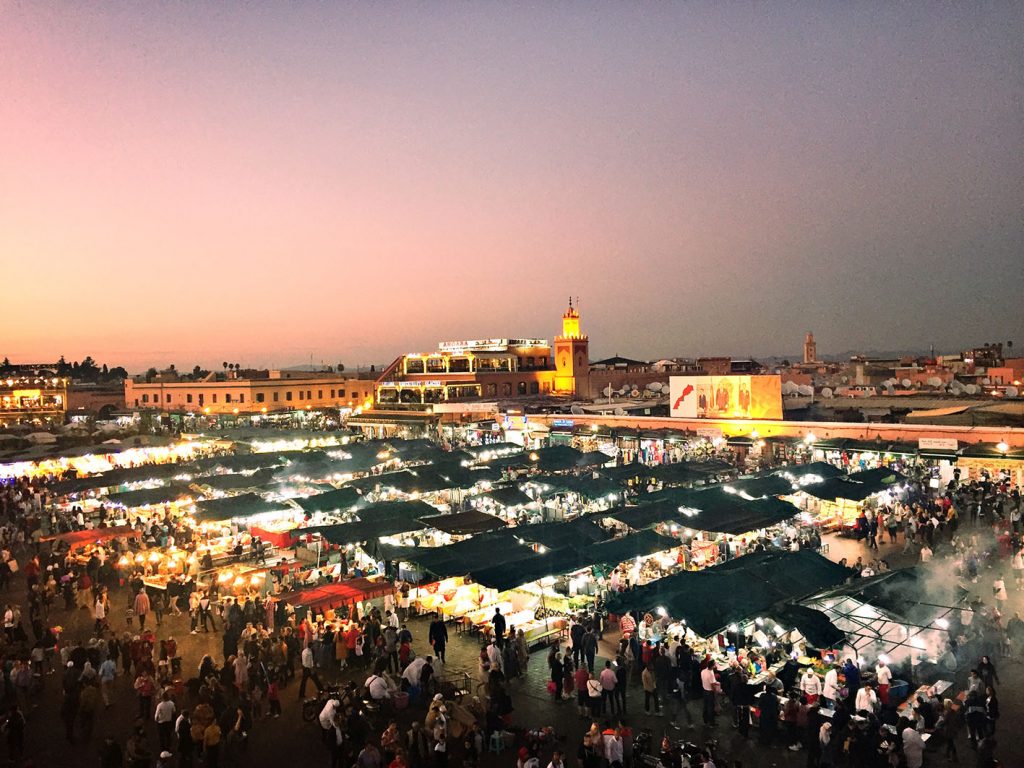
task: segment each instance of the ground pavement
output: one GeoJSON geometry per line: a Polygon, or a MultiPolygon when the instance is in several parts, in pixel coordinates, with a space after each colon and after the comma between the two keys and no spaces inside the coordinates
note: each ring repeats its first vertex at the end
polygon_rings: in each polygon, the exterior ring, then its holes
{"type": "MultiPolygon", "coordinates": [[[[124,743],[138,708],[129,681],[120,676],[116,682],[114,706],[99,713],[91,742],[66,743],[59,716],[60,674],[46,677],[44,690],[27,714],[26,755],[37,766],[97,766],[98,748],[107,734],[124,743]]],[[[302,721],[295,682],[282,689],[283,716],[261,720],[249,736],[245,766],[285,766],[300,756],[306,766],[329,765],[329,759],[321,743],[317,724],[302,721]]],[[[578,716],[574,701],[553,702],[547,691],[546,651],[536,651],[524,677],[509,684],[515,710],[513,720],[520,727],[553,726],[569,756],[568,765],[576,765],[575,754],[589,721],[578,716]]],[[[716,738],[722,754],[731,760],[743,760],[743,766],[806,766],[806,755],[788,751],[782,743],[769,747],[760,745],[756,728],[745,738],[734,729],[728,716],[720,717],[717,727],[707,728],[700,723],[700,701],[689,703],[697,725],[683,731],[696,743],[716,738]]],[[[1024,684],[1024,666],[1019,659],[997,661],[1002,683],[999,690],[1003,713],[999,730],[999,755],[1006,766],[1024,766],[1024,738],[1015,738],[1013,726],[1024,714],[1019,692],[1024,684]]],[[[194,676],[202,655],[208,652],[221,663],[221,633],[189,635],[188,617],[166,617],[157,633],[160,639],[172,634],[177,640],[186,678],[194,676]]],[[[446,667],[438,666],[438,674],[466,672],[477,682],[478,641],[474,637],[458,636],[452,630],[446,667]]],[[[669,718],[643,714],[643,692],[638,680],[632,680],[628,691],[626,723],[635,729],[651,727],[659,740],[669,718]]],[[[64,625],[67,638],[89,638],[91,623],[86,610],[56,608],[50,622],[64,625]]],[[[842,557],[873,559],[862,543],[830,536],[828,554],[834,561],[842,557]]],[[[426,619],[414,619],[409,623],[415,637],[414,648],[420,655],[428,652],[426,619]]],[[[895,567],[911,563],[914,555],[903,556],[901,544],[883,545],[879,553],[895,567]]],[[[501,768],[515,765],[514,751],[486,755],[480,765],[501,768]]],[[[598,669],[612,652],[618,633],[609,633],[600,647],[598,669]]],[[[983,573],[975,588],[982,599],[991,600],[991,573],[983,573]]],[[[1024,595],[1012,590],[1012,579],[1006,578],[1011,592],[1009,611],[1024,611],[1024,595]]],[[[423,709],[419,707],[400,713],[399,721],[404,730],[412,719],[422,719],[423,709]]],[[[127,592],[114,594],[112,617],[123,617],[127,592]]],[[[4,599],[24,599],[24,580],[19,576],[4,599]]],[[[972,766],[974,759],[963,737],[960,751],[962,763],[972,766]]],[[[928,753],[926,765],[945,765],[945,757],[928,753]]],[[[155,755],[156,749],[155,724],[146,725],[155,755]]],[[[365,680],[365,673],[342,675],[342,679],[365,680]]],[[[6,743],[0,739],[0,753],[6,757],[6,743]]],[[[542,754],[544,767],[551,751],[542,754]]],[[[461,760],[451,759],[450,765],[459,765],[461,760]]]]}

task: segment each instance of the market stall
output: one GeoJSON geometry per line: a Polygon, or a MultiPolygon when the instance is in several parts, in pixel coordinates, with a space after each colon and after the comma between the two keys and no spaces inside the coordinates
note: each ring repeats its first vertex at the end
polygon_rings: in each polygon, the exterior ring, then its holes
{"type": "Polygon", "coordinates": [[[373,580],[365,578],[355,578],[284,593],[278,596],[278,600],[294,606],[297,620],[301,620],[308,614],[327,620],[360,617],[367,613],[371,602],[395,593],[394,587],[388,580],[373,580]]]}

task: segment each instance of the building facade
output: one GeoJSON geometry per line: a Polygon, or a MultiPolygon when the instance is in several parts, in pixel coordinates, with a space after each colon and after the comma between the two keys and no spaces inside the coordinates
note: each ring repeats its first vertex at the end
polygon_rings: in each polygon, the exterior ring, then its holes
{"type": "Polygon", "coordinates": [[[0,424],[11,424],[35,422],[59,423],[63,422],[67,407],[68,380],[60,377],[20,376],[14,376],[0,380],[0,424]]]}
{"type": "Polygon", "coordinates": [[[231,414],[252,414],[332,408],[365,408],[372,402],[374,382],[368,379],[353,379],[338,375],[318,375],[314,377],[292,378],[294,371],[283,377],[272,371],[267,378],[209,378],[197,381],[167,380],[142,381],[131,379],[125,382],[125,405],[131,409],[181,413],[231,414]]]}
{"type": "Polygon", "coordinates": [[[562,333],[556,339],[553,347],[545,339],[527,338],[488,339],[442,342],[436,351],[403,355],[384,371],[376,384],[376,407],[383,408],[424,409],[439,403],[481,400],[501,400],[558,396],[571,397],[585,396],[589,391],[589,340],[581,331],[579,311],[571,305],[562,318],[562,333]]]}

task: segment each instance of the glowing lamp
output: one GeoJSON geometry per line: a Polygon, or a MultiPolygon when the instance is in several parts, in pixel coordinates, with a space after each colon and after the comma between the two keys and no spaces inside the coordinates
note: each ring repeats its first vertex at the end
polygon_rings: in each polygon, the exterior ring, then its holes
{"type": "Polygon", "coordinates": [[[667,612],[665,608],[659,606],[656,611],[658,615],[662,617],[666,617],[667,616],[667,612]]]}
{"type": "Polygon", "coordinates": [[[1009,445],[1005,441],[1001,441],[996,445],[998,452],[1006,454],[1009,450],[1009,445]]]}

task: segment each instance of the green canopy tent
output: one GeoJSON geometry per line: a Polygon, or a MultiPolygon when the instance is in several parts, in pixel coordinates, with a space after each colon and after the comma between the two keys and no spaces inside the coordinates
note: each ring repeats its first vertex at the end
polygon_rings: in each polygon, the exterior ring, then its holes
{"type": "Polygon", "coordinates": [[[673,617],[684,620],[691,629],[699,635],[707,637],[723,631],[731,624],[770,614],[772,610],[785,604],[843,582],[851,575],[849,570],[809,550],[794,552],[772,552],[752,553],[715,567],[697,571],[683,571],[629,591],[610,595],[608,605],[610,612],[621,613],[635,609],[642,613],[653,612],[662,607],[673,617]]]}
{"type": "Polygon", "coordinates": [[[113,494],[107,497],[106,502],[115,506],[130,508],[145,506],[158,506],[196,495],[190,489],[188,484],[183,482],[172,482],[156,488],[143,489],[113,494]]]}
{"type": "Polygon", "coordinates": [[[260,514],[284,511],[288,507],[283,503],[273,503],[265,500],[254,492],[241,495],[200,501],[196,503],[196,510],[195,517],[197,521],[223,521],[249,517],[260,514]]]}
{"type": "Polygon", "coordinates": [[[350,487],[345,487],[303,498],[292,499],[304,512],[309,513],[347,512],[354,511],[360,507],[365,506],[367,502],[357,489],[350,487]]]}

